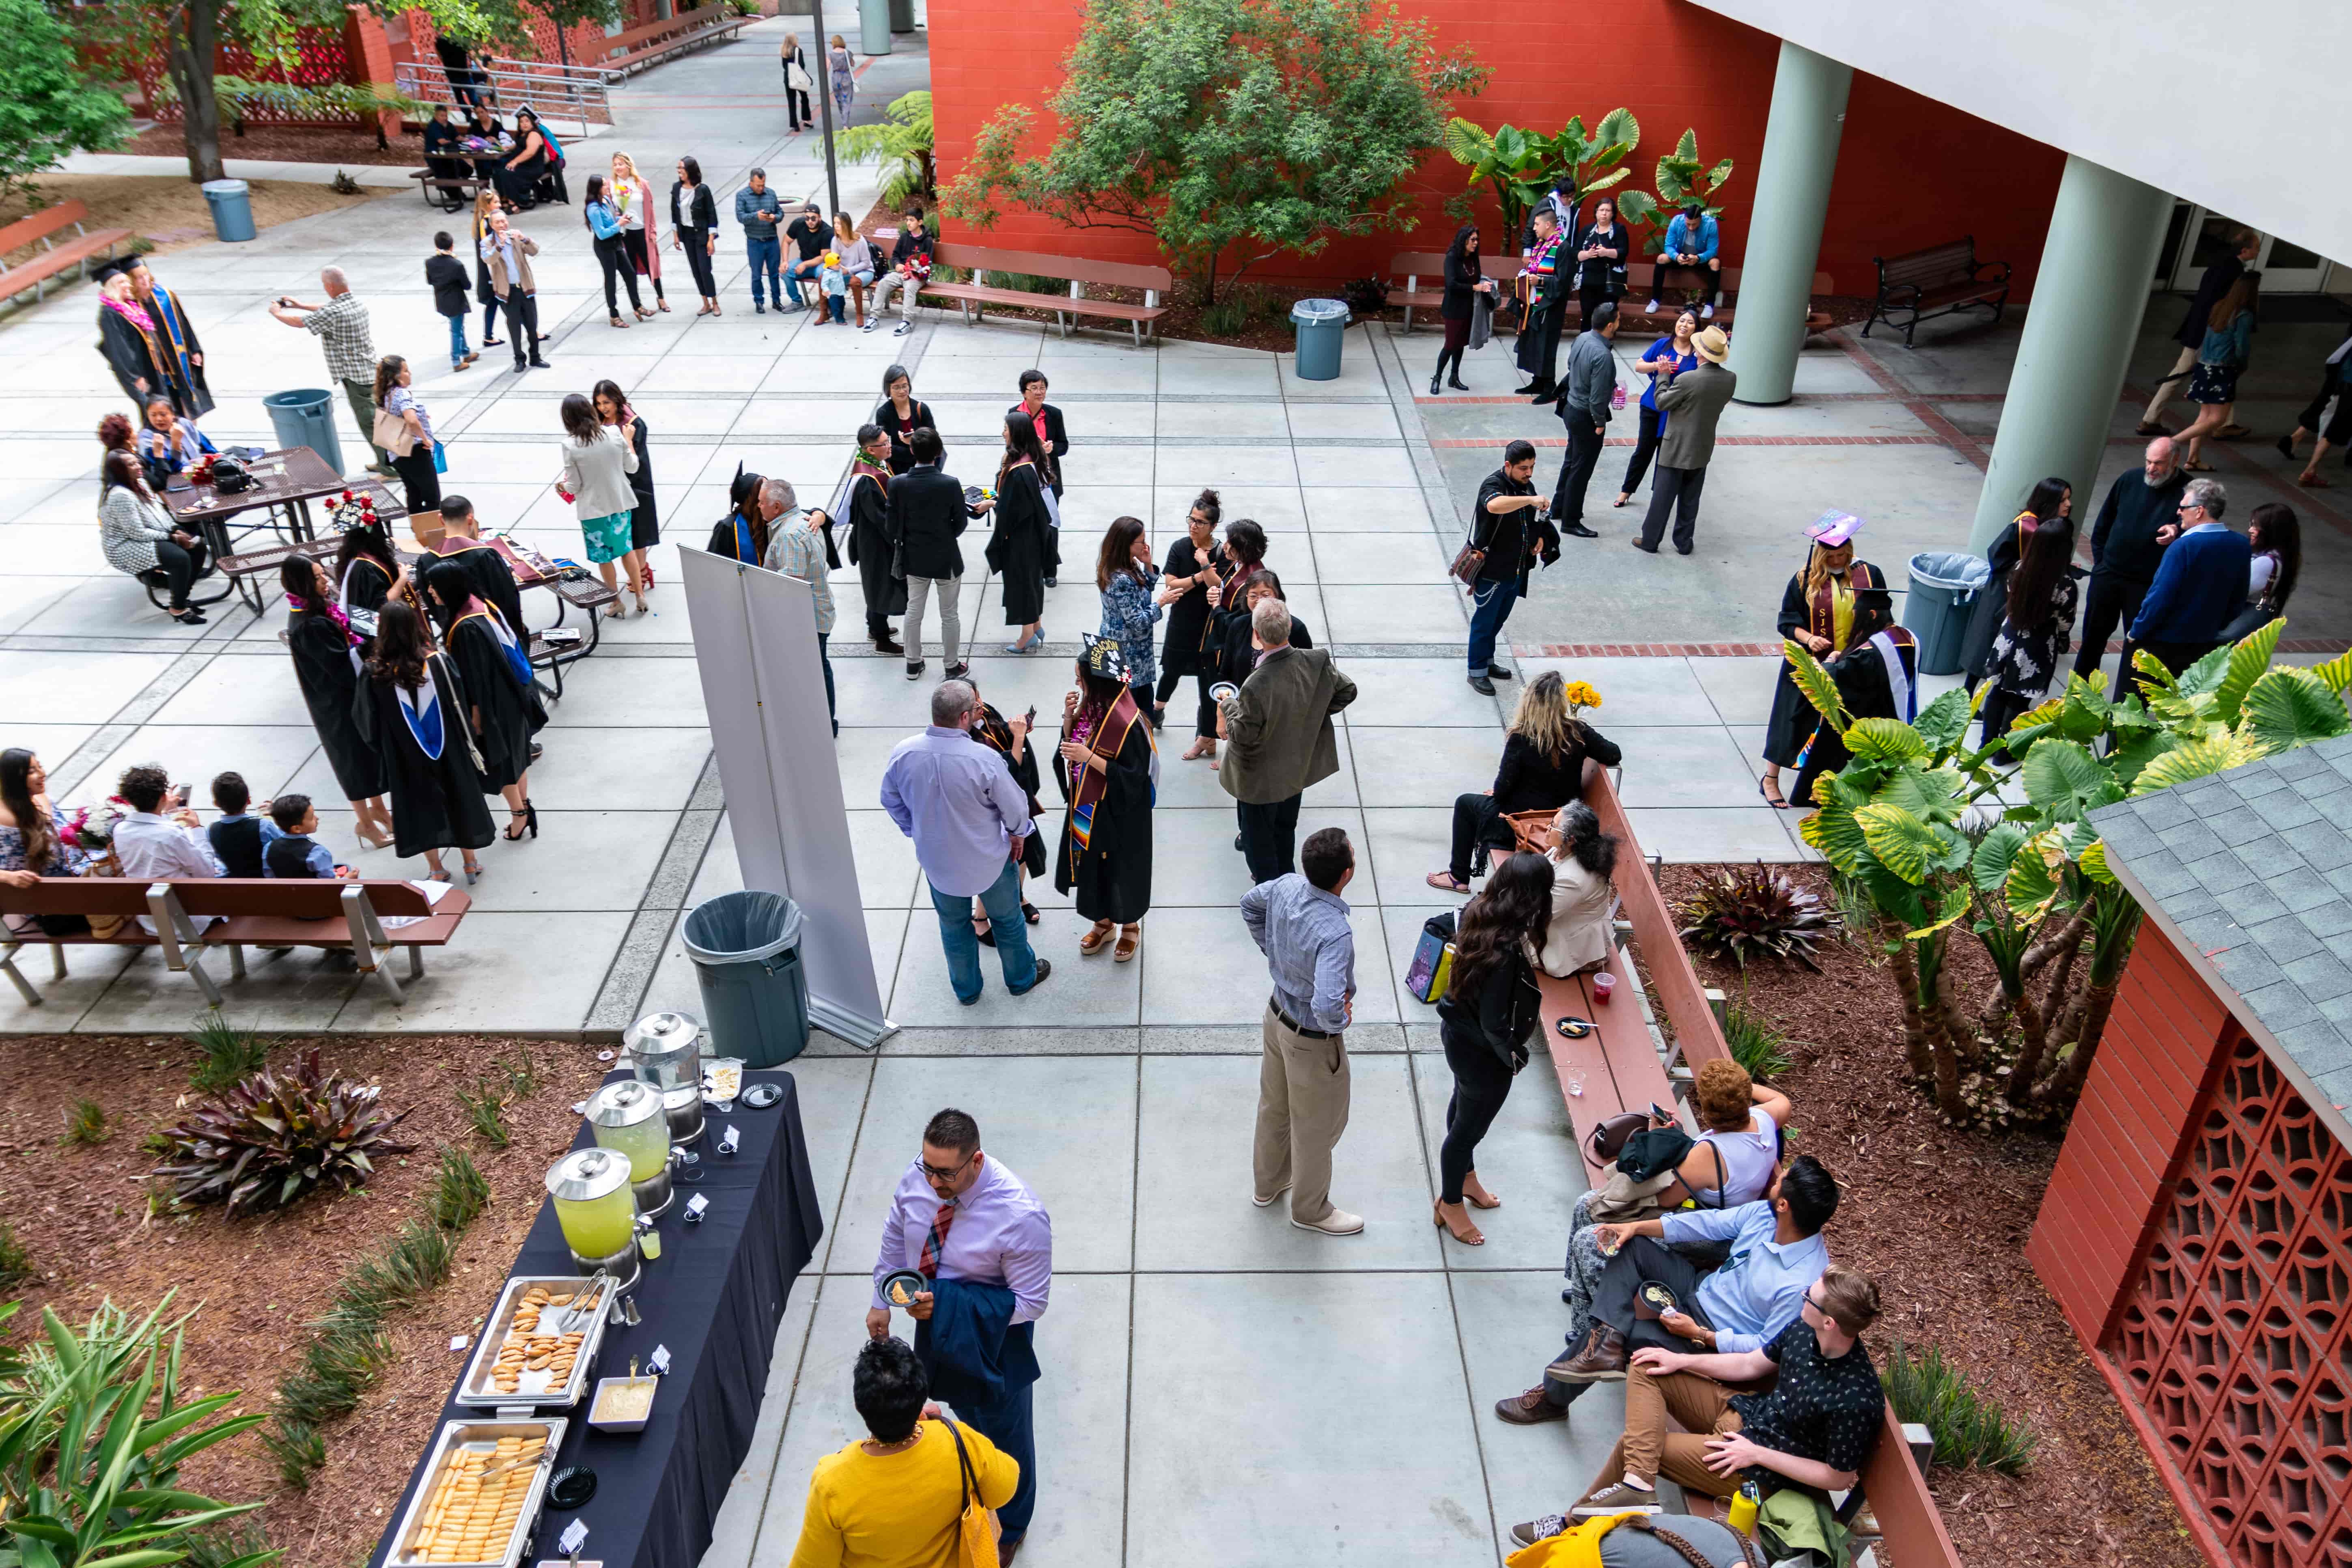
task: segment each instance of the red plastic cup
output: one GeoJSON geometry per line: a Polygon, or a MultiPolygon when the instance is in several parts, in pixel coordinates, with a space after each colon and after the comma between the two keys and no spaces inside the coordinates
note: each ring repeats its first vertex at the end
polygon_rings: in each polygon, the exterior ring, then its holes
{"type": "Polygon", "coordinates": [[[1610,1002],[1615,981],[1614,975],[1605,971],[1594,973],[1592,986],[1596,1005],[1607,1005],[1610,1002]]]}

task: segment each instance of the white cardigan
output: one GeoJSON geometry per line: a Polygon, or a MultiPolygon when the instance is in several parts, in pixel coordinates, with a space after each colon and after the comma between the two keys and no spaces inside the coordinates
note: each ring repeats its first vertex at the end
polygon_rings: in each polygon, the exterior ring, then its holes
{"type": "Polygon", "coordinates": [[[1590,873],[1572,857],[1553,858],[1552,913],[1539,964],[1546,973],[1560,978],[1574,974],[1608,958],[1611,951],[1611,912],[1615,899],[1611,879],[1590,873]]]}
{"type": "Polygon", "coordinates": [[[626,476],[635,473],[639,466],[633,446],[623,439],[616,426],[600,426],[596,440],[584,446],[566,437],[562,445],[562,488],[574,496],[576,515],[582,521],[633,511],[638,501],[626,476]]]}

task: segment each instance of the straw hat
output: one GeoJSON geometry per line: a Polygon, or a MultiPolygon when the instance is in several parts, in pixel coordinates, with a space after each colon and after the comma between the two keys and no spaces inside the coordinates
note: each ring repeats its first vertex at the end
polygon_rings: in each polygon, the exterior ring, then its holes
{"type": "Polygon", "coordinates": [[[1720,328],[1710,326],[1697,333],[1694,341],[1694,350],[1702,359],[1722,365],[1727,355],[1727,337],[1720,328]]]}

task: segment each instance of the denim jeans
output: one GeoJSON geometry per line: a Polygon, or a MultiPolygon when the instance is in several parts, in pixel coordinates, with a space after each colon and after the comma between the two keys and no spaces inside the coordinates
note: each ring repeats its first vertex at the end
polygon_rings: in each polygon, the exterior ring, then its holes
{"type": "MultiPolygon", "coordinates": [[[[1017,996],[1034,985],[1036,979],[1036,963],[1019,900],[1019,865],[1009,858],[995,883],[979,895],[990,922],[1007,989],[1017,996]]],[[[971,896],[945,894],[926,880],[937,912],[952,988],[961,1001],[969,1004],[977,1001],[982,987],[978,939],[971,921],[971,896]]]]}
{"type": "Polygon", "coordinates": [[[780,237],[772,236],[746,237],[747,254],[751,268],[751,287],[756,304],[772,297],[781,308],[785,299],[781,275],[782,245],[780,237]],[[763,275],[766,291],[763,295],[763,275]]]}
{"type": "Polygon", "coordinates": [[[1491,665],[1499,636],[1518,595],[1518,578],[1511,577],[1497,581],[1478,583],[1473,586],[1474,611],[1468,634],[1467,662],[1470,676],[1482,677],[1491,665]]]}
{"type": "Polygon", "coordinates": [[[470,309],[467,313],[446,318],[448,322],[450,337],[450,350],[453,367],[460,365],[470,352],[466,329],[470,309]]]}

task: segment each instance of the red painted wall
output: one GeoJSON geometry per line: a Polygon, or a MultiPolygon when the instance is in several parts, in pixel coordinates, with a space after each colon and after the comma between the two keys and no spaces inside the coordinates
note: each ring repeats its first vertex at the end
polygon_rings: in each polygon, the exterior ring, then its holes
{"type": "Polygon", "coordinates": [[[2047,1190],[2025,1253],[2086,1347],[2095,1350],[2105,1338],[2128,1277],[2145,1250],[2193,1110],[2230,1021],[2226,1008],[2152,921],[2144,925],[2124,975],[2111,1018],[2047,1190]]]}
{"type": "MultiPolygon", "coordinates": [[[[1440,42],[1467,44],[1495,73],[1486,91],[1456,106],[1462,115],[1489,128],[1506,122],[1552,132],[1580,112],[1589,124],[1620,104],[1633,111],[1643,132],[1628,184],[1652,189],[1654,163],[1690,127],[1706,163],[1731,155],[1739,167],[1726,193],[1724,257],[1735,266],[1742,256],[1779,51],[1776,38],[1681,0],[1622,0],[1601,8],[1500,6],[1474,0],[1402,0],[1406,12],[1433,18],[1440,42]]],[[[1885,81],[1855,75],[1819,268],[1831,273],[1840,293],[1869,295],[1875,284],[1872,259],[1975,234],[1980,256],[2013,262],[2021,293],[2031,288],[2064,154],[1885,81]]],[[[939,154],[944,175],[957,172],[981,125],[1008,103],[1044,106],[1078,30],[1082,5],[1053,0],[1011,8],[968,0],[932,0],[929,41],[939,154]]],[[[1442,248],[1454,226],[1440,205],[1462,187],[1463,168],[1440,152],[1421,172],[1424,217],[1418,233],[1337,242],[1314,259],[1267,264],[1267,275],[1332,280],[1377,271],[1399,250],[1442,248]]],[[[1068,231],[1033,215],[1009,215],[984,235],[948,224],[950,239],[1130,262],[1160,260],[1150,238],[1117,230],[1068,231]]],[[[1490,202],[1482,208],[1491,250],[1497,219],[1490,202]]]]}

